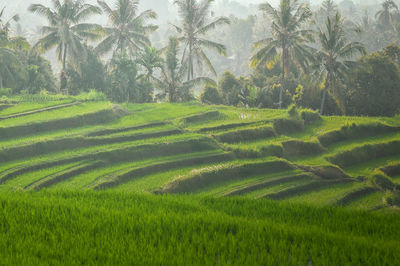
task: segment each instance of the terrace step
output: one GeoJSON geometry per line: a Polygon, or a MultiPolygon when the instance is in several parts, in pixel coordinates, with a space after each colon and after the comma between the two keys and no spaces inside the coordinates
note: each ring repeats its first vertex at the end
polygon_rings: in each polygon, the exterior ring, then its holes
{"type": "Polygon", "coordinates": [[[259,175],[264,175],[296,169],[289,163],[282,160],[278,160],[275,161],[248,163],[240,165],[234,165],[230,164],[224,165],[218,165],[213,168],[208,168],[194,172],[193,174],[186,177],[180,178],[169,183],[161,189],[160,193],[186,193],[193,192],[211,185],[231,181],[250,178],[259,175]]]}
{"type": "Polygon", "coordinates": [[[89,113],[72,117],[52,120],[44,122],[25,124],[14,126],[8,127],[4,127],[0,128],[0,138],[3,139],[19,137],[37,134],[38,133],[51,131],[59,129],[74,128],[91,125],[101,124],[110,122],[114,120],[118,117],[112,109],[105,109],[93,113],[89,113]]]}
{"type": "Polygon", "coordinates": [[[365,187],[352,191],[348,193],[336,202],[336,205],[345,206],[349,204],[353,201],[358,199],[369,195],[378,191],[378,189],[377,188],[369,187],[365,187]]]}
{"type": "Polygon", "coordinates": [[[106,137],[93,137],[89,138],[85,137],[73,137],[42,142],[35,143],[18,147],[0,150],[0,162],[6,162],[18,159],[47,154],[60,151],[103,145],[142,140],[170,136],[184,133],[180,130],[176,129],[171,130],[129,135],[124,136],[106,137]]]}
{"type": "Polygon", "coordinates": [[[55,174],[36,181],[32,183],[25,187],[25,189],[28,189],[39,190],[53,185],[66,180],[75,176],[94,169],[105,163],[101,161],[94,161],[96,162],[92,162],[84,163],[75,167],[73,167],[64,171],[55,174]]]}
{"type": "Polygon", "coordinates": [[[258,182],[250,184],[248,184],[242,188],[238,188],[232,191],[225,194],[223,195],[226,196],[238,196],[243,195],[247,193],[266,188],[281,184],[295,181],[299,180],[312,179],[311,175],[305,174],[298,174],[296,175],[288,175],[281,177],[273,179],[269,179],[265,181],[258,182]]]}
{"type": "Polygon", "coordinates": [[[89,133],[87,136],[90,137],[96,137],[114,134],[119,133],[127,132],[130,131],[143,129],[167,125],[167,123],[165,122],[155,122],[157,123],[146,124],[123,128],[110,129],[106,129],[89,133]]]}
{"type": "Polygon", "coordinates": [[[335,184],[341,184],[350,182],[354,181],[350,179],[343,179],[341,180],[316,180],[306,184],[301,185],[291,188],[275,193],[271,193],[264,196],[264,198],[274,199],[275,200],[287,198],[294,196],[300,195],[314,190],[323,188],[335,184]]]}
{"type": "Polygon", "coordinates": [[[229,153],[223,153],[219,154],[196,157],[197,156],[185,156],[190,158],[178,160],[169,161],[156,164],[153,164],[141,167],[137,167],[121,174],[105,178],[92,187],[96,190],[100,190],[109,188],[117,186],[121,184],[129,181],[136,178],[152,174],[177,168],[209,163],[228,161],[234,159],[233,155],[229,153]]]}
{"type": "MultiPolygon", "coordinates": [[[[3,120],[14,118],[21,117],[25,116],[39,113],[43,112],[56,110],[64,108],[69,107],[76,105],[81,104],[81,102],[73,102],[71,103],[65,104],[48,107],[30,111],[26,112],[20,113],[4,116],[0,116],[0,121],[3,120]]],[[[0,109],[0,110],[4,110],[2,109],[0,109]]]]}
{"type": "Polygon", "coordinates": [[[0,173],[0,184],[4,183],[10,179],[17,177],[17,176],[30,171],[34,171],[64,164],[88,160],[100,160],[109,163],[130,161],[154,157],[154,153],[160,156],[174,154],[182,154],[195,151],[201,152],[199,151],[213,150],[219,147],[209,139],[191,139],[187,140],[179,140],[174,142],[168,143],[143,144],[139,145],[126,145],[113,149],[86,153],[81,153],[78,155],[69,155],[52,159],[51,160],[47,159],[41,160],[33,164],[29,165],[24,164],[4,171],[0,173]]]}

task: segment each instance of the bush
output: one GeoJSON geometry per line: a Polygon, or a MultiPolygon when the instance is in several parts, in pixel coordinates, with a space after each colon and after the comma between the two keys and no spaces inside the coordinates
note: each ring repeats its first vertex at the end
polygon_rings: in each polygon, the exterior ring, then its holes
{"type": "Polygon", "coordinates": [[[316,111],[309,109],[305,109],[301,111],[300,114],[301,117],[305,123],[306,124],[312,124],[313,122],[321,120],[321,118],[320,114],[316,111]]]}
{"type": "Polygon", "coordinates": [[[12,89],[10,88],[0,88],[0,97],[6,96],[6,97],[11,95],[12,93],[12,89]]]}
{"type": "Polygon", "coordinates": [[[222,99],[217,89],[214,87],[207,86],[202,94],[201,93],[200,99],[202,103],[209,104],[214,104],[219,105],[217,104],[222,104],[222,99]]]}
{"type": "Polygon", "coordinates": [[[392,116],[399,111],[400,101],[400,91],[399,87],[400,81],[400,74],[396,65],[390,57],[381,52],[377,52],[364,57],[359,61],[363,64],[361,68],[357,68],[349,75],[348,88],[345,95],[346,99],[346,114],[351,115],[384,116],[392,116]]]}
{"type": "Polygon", "coordinates": [[[82,93],[75,97],[77,100],[82,101],[106,101],[107,99],[107,98],[104,93],[96,91],[97,90],[92,89],[87,93],[82,93]]]}

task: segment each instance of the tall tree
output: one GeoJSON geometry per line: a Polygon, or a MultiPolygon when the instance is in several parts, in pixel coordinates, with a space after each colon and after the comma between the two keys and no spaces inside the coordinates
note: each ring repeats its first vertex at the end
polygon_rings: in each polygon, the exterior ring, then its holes
{"type": "Polygon", "coordinates": [[[270,29],[271,33],[271,37],[264,39],[254,44],[255,48],[259,48],[258,52],[251,58],[251,67],[258,67],[276,59],[279,54],[282,65],[281,82],[281,87],[279,99],[279,108],[281,108],[285,82],[285,76],[288,74],[290,66],[292,60],[305,70],[308,66],[309,61],[312,57],[312,52],[310,47],[306,46],[306,43],[312,40],[312,31],[303,29],[302,26],[311,19],[312,13],[307,4],[304,3],[300,4],[298,0],[281,0],[279,8],[275,9],[271,4],[265,3],[260,5],[260,10],[271,16],[272,22],[270,29]]]}
{"type": "Polygon", "coordinates": [[[217,18],[210,21],[209,17],[211,4],[215,1],[213,0],[175,0],[174,2],[178,7],[181,20],[181,26],[174,26],[180,35],[178,38],[179,42],[183,43],[183,49],[182,62],[187,68],[187,79],[188,81],[193,79],[197,73],[201,72],[203,62],[215,76],[218,76],[210,60],[205,51],[205,49],[213,50],[222,55],[227,55],[226,47],[222,44],[209,40],[206,36],[208,32],[214,29],[218,26],[230,23],[228,18],[222,17],[217,18]],[[197,63],[197,71],[195,71],[195,63],[197,63]]]}
{"type": "Polygon", "coordinates": [[[111,25],[104,28],[106,37],[102,41],[97,47],[96,51],[101,54],[107,53],[112,50],[121,52],[126,49],[131,55],[147,46],[151,45],[148,34],[156,30],[157,26],[145,24],[149,19],[155,19],[157,16],[155,12],[151,10],[147,10],[139,14],[138,15],[139,4],[139,0],[119,0],[115,1],[114,10],[106,3],[104,1],[98,0],[98,3],[108,17],[111,25]]]}
{"type": "Polygon", "coordinates": [[[324,0],[324,1],[321,6],[321,9],[325,16],[328,17],[332,17],[336,14],[338,6],[337,8],[337,6],[334,2],[333,0],[324,0]]]}
{"type": "Polygon", "coordinates": [[[90,40],[98,40],[102,29],[100,25],[85,22],[88,18],[94,14],[101,14],[101,10],[99,7],[85,3],[85,0],[52,0],[53,7],[48,7],[41,4],[33,4],[29,7],[29,11],[33,12],[46,18],[48,22],[48,26],[42,27],[42,32],[45,36],[40,39],[33,48],[42,53],[51,49],[57,47],[58,58],[62,63],[62,71],[60,75],[61,86],[59,90],[68,92],[66,81],[66,65],[68,60],[79,68],[79,61],[83,60],[86,56],[86,49],[82,42],[90,40]]]}
{"type": "Polygon", "coordinates": [[[177,38],[173,37],[169,39],[169,44],[166,48],[164,52],[165,59],[164,64],[162,68],[162,73],[161,78],[157,80],[159,87],[164,91],[161,98],[168,97],[168,102],[174,102],[185,101],[190,100],[191,95],[190,93],[190,89],[197,84],[202,83],[214,83],[211,79],[204,77],[198,77],[192,80],[188,81],[184,81],[187,70],[187,65],[181,64],[178,58],[179,54],[179,42],[177,38]]]}
{"type": "Polygon", "coordinates": [[[389,30],[393,28],[393,21],[395,17],[395,13],[398,12],[398,7],[396,3],[392,0],[385,0],[382,4],[382,9],[377,12],[375,16],[378,22],[384,30],[389,30]]]}
{"type": "Polygon", "coordinates": [[[142,76],[146,78],[146,80],[150,81],[150,80],[154,79],[154,72],[158,69],[159,71],[163,67],[164,61],[162,57],[161,56],[162,50],[158,50],[154,47],[146,46],[142,52],[140,52],[136,61],[138,65],[139,65],[144,69],[144,73],[142,76]]]}
{"type": "Polygon", "coordinates": [[[17,43],[16,40],[11,40],[9,34],[10,30],[11,22],[15,21],[16,23],[19,19],[19,15],[13,15],[10,19],[5,19],[5,6],[0,12],[0,63],[1,61],[0,68],[0,88],[3,88],[4,84],[6,80],[13,82],[15,82],[13,65],[20,64],[19,60],[17,56],[14,52],[13,49],[17,43]]]}
{"type": "Polygon", "coordinates": [[[320,29],[318,35],[319,43],[321,48],[317,53],[317,63],[319,61],[318,74],[324,78],[325,82],[321,103],[320,112],[322,115],[324,112],[324,107],[327,93],[331,91],[334,95],[339,93],[334,90],[344,78],[346,73],[354,62],[351,60],[356,53],[365,54],[365,48],[360,42],[348,42],[345,34],[344,25],[344,21],[338,12],[334,18],[327,18],[326,24],[324,29],[320,29]]]}

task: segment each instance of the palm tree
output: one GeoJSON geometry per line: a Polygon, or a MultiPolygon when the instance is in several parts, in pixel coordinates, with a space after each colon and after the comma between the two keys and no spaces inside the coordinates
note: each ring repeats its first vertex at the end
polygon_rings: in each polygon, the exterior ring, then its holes
{"type": "Polygon", "coordinates": [[[4,15],[5,9],[7,7],[3,7],[0,12],[0,38],[4,38],[8,37],[10,29],[11,23],[12,22],[18,22],[19,20],[19,15],[17,14],[13,15],[12,17],[7,20],[4,19],[4,15]]]}
{"type": "MultiPolygon", "coordinates": [[[[14,82],[15,81],[14,74],[13,65],[19,65],[21,64],[17,56],[12,49],[19,47],[17,46],[22,45],[22,40],[19,38],[10,38],[9,34],[10,30],[11,22],[18,22],[19,18],[19,15],[14,15],[10,18],[6,20],[4,17],[5,6],[0,12],[0,63],[1,61],[0,68],[0,89],[2,89],[4,85],[4,81],[7,80],[14,82]]],[[[24,41],[24,46],[28,42],[24,41]]]]}
{"type": "Polygon", "coordinates": [[[165,57],[164,64],[162,68],[162,74],[160,79],[157,79],[157,82],[160,88],[164,91],[162,95],[164,97],[168,96],[169,103],[170,102],[186,101],[190,96],[190,89],[195,85],[199,83],[215,83],[211,79],[204,77],[199,77],[195,79],[188,81],[184,81],[185,76],[187,71],[187,65],[182,65],[178,59],[179,49],[179,40],[173,36],[169,41],[169,45],[165,49],[165,57]]]}
{"type": "Polygon", "coordinates": [[[98,3],[110,20],[111,26],[104,28],[106,38],[97,46],[96,51],[100,54],[104,54],[112,50],[121,52],[127,48],[131,55],[137,51],[151,44],[149,39],[148,34],[156,30],[158,26],[150,25],[146,25],[146,21],[150,19],[155,19],[157,16],[155,12],[151,10],[147,10],[139,14],[138,15],[139,1],[137,0],[117,0],[115,3],[114,10],[103,1],[98,0],[98,3]]]}
{"type": "Polygon", "coordinates": [[[86,57],[86,49],[82,42],[90,40],[97,40],[101,32],[101,26],[96,24],[86,23],[84,21],[94,14],[101,14],[101,10],[99,7],[85,3],[85,0],[52,0],[53,8],[47,7],[41,4],[33,4],[29,7],[29,11],[33,12],[46,18],[49,25],[42,27],[42,32],[45,36],[40,39],[34,47],[34,49],[42,53],[51,49],[57,47],[58,58],[62,63],[62,71],[60,77],[61,82],[60,91],[66,90],[66,93],[68,93],[65,74],[66,64],[68,60],[74,63],[79,69],[79,61],[86,57]]]}
{"type": "Polygon", "coordinates": [[[217,74],[209,58],[205,52],[205,49],[213,50],[222,55],[227,55],[226,47],[224,45],[207,39],[206,35],[209,31],[214,29],[218,26],[230,23],[229,19],[225,17],[216,18],[209,22],[210,7],[214,0],[175,0],[174,2],[178,7],[181,20],[181,26],[174,25],[180,36],[178,38],[179,42],[184,44],[182,59],[182,63],[186,65],[187,69],[187,81],[192,80],[195,76],[195,61],[197,62],[198,68],[197,72],[201,72],[203,62],[216,77],[217,74]]]}
{"type": "Polygon", "coordinates": [[[335,15],[337,11],[337,6],[334,2],[333,0],[324,0],[324,1],[321,6],[321,10],[322,10],[326,17],[331,17],[335,15]]]}
{"type": "Polygon", "coordinates": [[[272,20],[272,24],[270,30],[272,36],[254,44],[254,48],[260,48],[256,54],[251,57],[251,67],[258,67],[276,59],[280,52],[280,59],[282,64],[281,85],[279,100],[279,108],[281,108],[285,81],[285,77],[289,71],[291,60],[292,60],[306,71],[309,61],[312,57],[312,49],[304,44],[312,40],[312,31],[302,29],[302,26],[312,17],[312,12],[305,3],[299,5],[298,0],[281,0],[280,5],[278,10],[274,8],[268,3],[260,4],[260,10],[268,14],[272,20]]]}
{"type": "Polygon", "coordinates": [[[382,9],[377,12],[375,16],[381,26],[386,30],[391,29],[395,15],[394,13],[398,11],[398,7],[394,1],[392,0],[385,0],[382,4],[382,9]]]}
{"type": "Polygon", "coordinates": [[[154,47],[146,46],[142,52],[138,55],[138,57],[136,61],[138,65],[142,66],[144,68],[145,72],[142,76],[143,76],[149,81],[154,78],[154,71],[158,69],[160,70],[163,66],[164,62],[163,58],[161,56],[162,50],[158,50],[154,47]]]}
{"type": "Polygon", "coordinates": [[[366,53],[363,44],[356,42],[348,42],[345,35],[344,25],[344,21],[338,12],[334,18],[327,18],[325,29],[320,29],[318,35],[319,39],[319,43],[321,47],[316,56],[317,62],[320,62],[318,69],[318,76],[323,77],[325,81],[320,110],[321,116],[324,112],[324,107],[327,93],[332,92],[337,94],[337,92],[333,91],[340,81],[342,81],[349,68],[355,63],[351,60],[357,52],[363,55],[366,53]]]}

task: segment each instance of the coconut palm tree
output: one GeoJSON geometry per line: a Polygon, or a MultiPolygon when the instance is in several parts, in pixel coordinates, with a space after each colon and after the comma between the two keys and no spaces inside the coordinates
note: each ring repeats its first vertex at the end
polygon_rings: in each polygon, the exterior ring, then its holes
{"type": "Polygon", "coordinates": [[[90,40],[97,40],[101,34],[101,26],[96,24],[86,23],[85,21],[91,16],[95,14],[101,14],[101,10],[99,7],[85,3],[85,0],[52,0],[52,8],[39,4],[33,4],[29,7],[29,11],[45,17],[48,21],[48,26],[41,27],[43,36],[33,48],[41,53],[45,52],[55,47],[57,48],[58,59],[62,62],[61,82],[60,91],[64,90],[68,93],[65,73],[67,61],[71,62],[79,69],[79,61],[86,57],[86,49],[82,42],[90,40]]]}
{"type": "Polygon", "coordinates": [[[205,49],[213,50],[222,55],[227,55],[226,47],[222,44],[210,40],[206,38],[207,33],[214,29],[218,26],[231,23],[227,17],[221,17],[211,20],[209,19],[210,7],[214,0],[175,0],[174,2],[178,7],[181,20],[180,26],[174,25],[179,35],[178,39],[183,45],[182,63],[187,66],[187,80],[192,80],[195,76],[196,73],[200,73],[204,63],[210,71],[216,76],[218,76],[210,60],[205,51],[205,49]],[[195,63],[197,63],[197,71],[195,71],[195,63]]]}
{"type": "Polygon", "coordinates": [[[321,101],[320,114],[324,114],[324,107],[327,93],[330,92],[337,94],[336,88],[344,78],[346,73],[354,63],[353,58],[356,53],[365,54],[366,52],[363,44],[356,42],[348,42],[345,35],[344,22],[339,12],[334,18],[327,18],[326,24],[324,29],[320,29],[318,36],[320,47],[321,47],[316,56],[316,62],[319,62],[317,74],[325,80],[325,84],[321,101]]]}
{"type": "Polygon", "coordinates": [[[337,6],[334,2],[333,0],[324,0],[324,1],[321,6],[321,9],[323,13],[324,13],[326,17],[331,17],[335,15],[337,11],[337,6]]]}
{"type": "Polygon", "coordinates": [[[382,9],[377,12],[375,16],[375,17],[384,30],[388,30],[392,29],[392,27],[393,21],[395,17],[395,13],[399,11],[398,8],[397,4],[392,0],[385,0],[382,4],[382,9]]]}
{"type": "MultiPolygon", "coordinates": [[[[22,40],[19,38],[10,38],[9,34],[12,21],[18,22],[20,16],[16,15],[11,16],[11,18],[7,19],[4,18],[5,12],[5,6],[0,12],[0,63],[1,61],[0,68],[0,88],[3,88],[5,80],[12,82],[16,81],[15,80],[14,75],[13,65],[19,65],[21,64],[17,56],[14,52],[13,49],[18,47],[18,45],[22,45],[22,40]]],[[[24,41],[24,46],[28,42],[24,41]]]]}
{"type": "Polygon", "coordinates": [[[214,81],[206,77],[198,77],[192,80],[188,81],[184,81],[187,73],[187,64],[182,64],[178,58],[179,54],[179,40],[173,36],[169,41],[169,45],[165,48],[164,53],[164,64],[162,68],[162,73],[160,79],[156,79],[158,86],[164,91],[159,98],[163,98],[168,96],[169,102],[174,102],[185,101],[189,100],[190,96],[190,89],[197,84],[202,83],[210,83],[215,84],[214,81]]]}
{"type": "Polygon", "coordinates": [[[151,19],[155,19],[157,16],[155,12],[151,10],[147,10],[139,14],[138,15],[139,1],[137,0],[119,0],[115,1],[114,9],[113,9],[103,1],[98,0],[98,3],[108,17],[111,23],[110,27],[104,27],[105,37],[95,50],[100,54],[104,54],[112,50],[120,52],[126,49],[131,55],[151,44],[149,39],[148,34],[156,30],[158,26],[151,25],[147,25],[146,22],[151,19]]]}
{"type": "Polygon", "coordinates": [[[255,43],[254,47],[259,49],[257,53],[251,57],[251,67],[258,67],[266,64],[276,59],[279,54],[282,66],[281,85],[279,100],[279,108],[282,108],[282,99],[284,90],[285,78],[289,71],[290,65],[292,60],[298,65],[305,70],[308,68],[308,61],[313,57],[311,48],[304,44],[312,40],[312,31],[301,28],[312,16],[312,12],[305,3],[301,4],[296,0],[281,0],[279,8],[275,9],[270,3],[260,4],[260,10],[269,15],[272,20],[270,29],[271,37],[265,39],[255,43]]]}
{"type": "Polygon", "coordinates": [[[138,65],[142,66],[144,68],[145,72],[142,76],[146,78],[146,80],[151,81],[149,80],[154,79],[154,71],[159,70],[163,67],[164,61],[162,57],[161,56],[162,50],[158,50],[154,47],[146,46],[142,52],[140,52],[136,61],[138,65]]]}
{"type": "Polygon", "coordinates": [[[10,29],[11,23],[12,22],[18,22],[19,20],[19,16],[20,15],[16,14],[11,17],[12,18],[6,19],[4,17],[6,7],[3,7],[0,12],[0,38],[3,38],[8,37],[10,29]]]}

